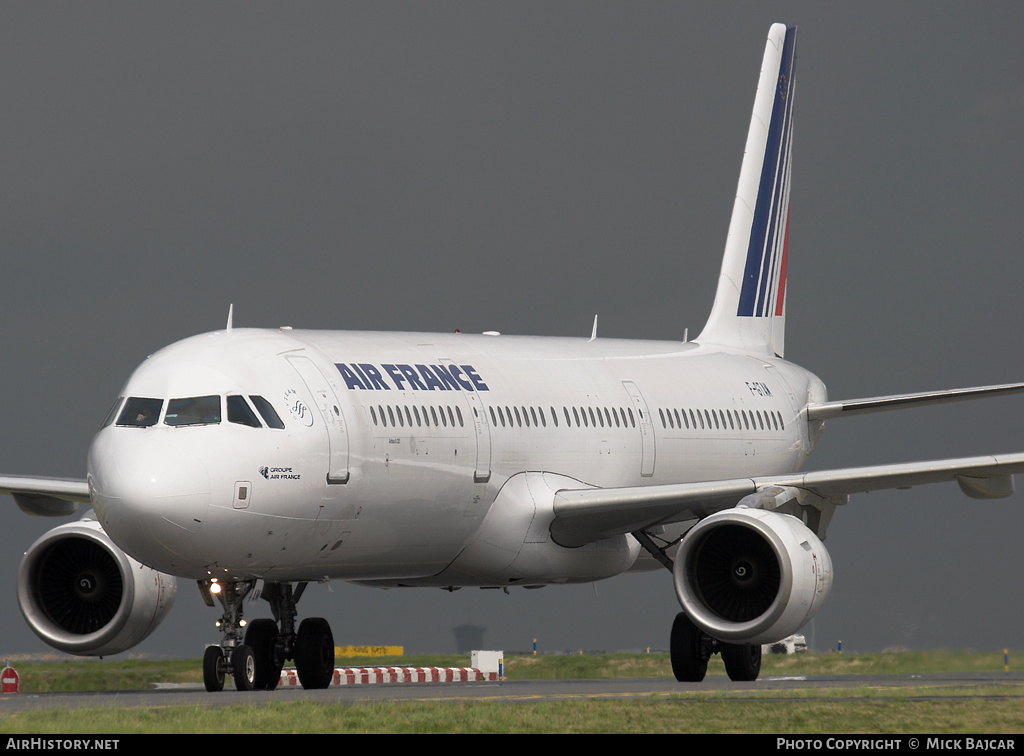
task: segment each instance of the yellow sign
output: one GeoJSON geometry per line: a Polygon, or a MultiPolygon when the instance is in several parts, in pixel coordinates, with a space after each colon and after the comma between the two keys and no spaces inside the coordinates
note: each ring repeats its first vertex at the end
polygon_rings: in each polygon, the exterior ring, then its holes
{"type": "Polygon", "coordinates": [[[341,647],[335,647],[335,657],[365,657],[388,656],[402,656],[404,653],[404,646],[345,646],[341,647]]]}

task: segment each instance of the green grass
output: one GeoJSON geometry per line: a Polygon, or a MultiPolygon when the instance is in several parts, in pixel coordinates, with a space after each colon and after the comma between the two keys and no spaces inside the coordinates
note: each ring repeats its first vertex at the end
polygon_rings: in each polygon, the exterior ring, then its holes
{"type": "MultiPolygon", "coordinates": [[[[21,680],[21,692],[30,693],[143,689],[154,683],[202,683],[201,661],[197,659],[158,661],[130,659],[109,659],[27,663],[16,664],[21,680]]],[[[763,659],[762,676],[941,673],[950,672],[1003,671],[1003,653],[985,653],[934,651],[891,651],[871,654],[810,653],[790,655],[766,655],[763,659]]],[[[546,679],[587,679],[672,677],[671,666],[667,653],[649,654],[581,654],[550,656],[509,655],[504,658],[505,678],[511,680],[546,679]]],[[[467,666],[470,660],[464,655],[411,655],[397,657],[349,658],[338,660],[338,665],[467,666]]],[[[709,664],[708,676],[724,677],[726,673],[719,656],[714,656],[709,664]]],[[[1011,653],[1011,662],[1022,657],[1011,653]]]]}
{"type": "MultiPolygon", "coordinates": [[[[255,733],[555,733],[658,733],[662,732],[803,734],[852,733],[1004,734],[1024,732],[1024,683],[995,683],[990,689],[942,687],[803,689],[754,693],[686,692],[611,700],[582,699],[509,705],[481,690],[479,699],[471,702],[394,701],[326,704],[261,696],[251,705],[207,709],[201,706],[101,708],[61,711],[59,716],[48,710],[0,716],[0,733],[43,734],[223,733],[224,721],[232,722],[232,731],[255,733]],[[970,698],[983,694],[999,696],[982,700],[970,698]]],[[[765,657],[762,676],[937,673],[942,672],[1003,671],[1002,651],[997,654],[934,652],[889,652],[877,654],[808,654],[765,657]]],[[[24,692],[137,689],[154,682],[201,682],[200,661],[105,660],[17,664],[24,692]]],[[[507,679],[666,677],[672,675],[667,654],[614,654],[602,655],[544,656],[511,655],[505,658],[507,679]]],[[[384,659],[347,660],[343,663],[396,664],[419,666],[466,666],[465,656],[410,656],[384,659]]],[[[709,675],[725,675],[717,657],[709,667],[709,675]]]]}
{"type": "Polygon", "coordinates": [[[617,700],[572,700],[510,705],[493,699],[470,702],[372,702],[358,705],[326,704],[303,701],[208,709],[201,706],[83,709],[55,713],[39,711],[0,717],[0,733],[37,734],[222,734],[227,721],[232,732],[297,734],[370,733],[631,733],[880,734],[1013,734],[1024,730],[1024,715],[1020,700],[967,700],[957,699],[917,700],[895,697],[830,700],[756,700],[733,703],[681,695],[663,698],[637,698],[617,700]]]}

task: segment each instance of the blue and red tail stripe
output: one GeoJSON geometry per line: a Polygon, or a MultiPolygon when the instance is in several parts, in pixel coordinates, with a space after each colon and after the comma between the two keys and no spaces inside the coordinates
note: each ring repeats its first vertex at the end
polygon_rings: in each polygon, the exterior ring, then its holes
{"type": "Polygon", "coordinates": [[[793,122],[792,118],[796,27],[787,27],[786,34],[758,189],[737,312],[738,317],[763,317],[782,314],[786,279],[786,259],[788,243],[788,206],[793,122]]]}

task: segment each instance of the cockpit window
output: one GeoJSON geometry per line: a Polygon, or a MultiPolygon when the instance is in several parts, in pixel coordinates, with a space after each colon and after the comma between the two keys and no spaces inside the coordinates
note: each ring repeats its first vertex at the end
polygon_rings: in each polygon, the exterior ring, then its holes
{"type": "Polygon", "coordinates": [[[179,426],[217,424],[221,422],[221,405],[219,395],[183,398],[169,399],[167,412],[164,421],[166,425],[179,426]]]}
{"type": "Polygon", "coordinates": [[[263,397],[258,395],[250,395],[250,399],[263,418],[268,427],[275,429],[284,429],[285,426],[269,401],[263,397]]]}
{"type": "Polygon", "coordinates": [[[157,423],[163,404],[163,399],[129,397],[124,406],[119,416],[116,424],[120,426],[141,427],[150,427],[157,423]]]}
{"type": "Polygon", "coordinates": [[[115,401],[108,412],[100,428],[105,428],[109,426],[113,423],[124,400],[124,396],[119,396],[115,401]]]}
{"type": "Polygon", "coordinates": [[[256,415],[245,400],[244,396],[236,395],[229,395],[227,398],[227,414],[228,422],[258,428],[263,427],[256,415]]]}

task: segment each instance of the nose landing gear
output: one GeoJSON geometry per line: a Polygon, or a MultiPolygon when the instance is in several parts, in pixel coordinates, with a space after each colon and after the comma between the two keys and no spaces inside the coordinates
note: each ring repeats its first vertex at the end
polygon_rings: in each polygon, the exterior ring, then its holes
{"type": "Polygon", "coordinates": [[[198,581],[201,594],[208,605],[213,606],[215,597],[225,610],[217,624],[223,635],[221,645],[207,647],[202,664],[205,688],[210,692],[223,690],[226,675],[231,675],[237,690],[273,690],[277,687],[285,661],[294,660],[300,683],[307,689],[326,688],[332,681],[335,661],[333,636],[328,622],[322,618],[306,618],[295,631],[296,605],[307,584],[300,582],[293,592],[291,583],[268,583],[256,594],[270,603],[274,619],[258,619],[248,624],[243,617],[243,601],[257,585],[257,581],[222,581],[211,579],[198,581]]]}

